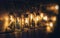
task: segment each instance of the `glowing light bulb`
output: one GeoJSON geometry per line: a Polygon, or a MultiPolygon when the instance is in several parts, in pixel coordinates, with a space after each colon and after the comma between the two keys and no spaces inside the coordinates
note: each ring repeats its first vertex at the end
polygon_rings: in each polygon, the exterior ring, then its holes
{"type": "Polygon", "coordinates": [[[43,20],[47,21],[49,19],[47,18],[49,17],[45,16],[44,15],[43,20]]]}
{"type": "Polygon", "coordinates": [[[57,6],[56,4],[55,9],[58,10],[59,8],[58,4],[57,6]]]}
{"type": "Polygon", "coordinates": [[[36,19],[37,22],[39,20],[39,16],[37,16],[36,19]]]}
{"type": "Polygon", "coordinates": [[[59,6],[57,5],[53,5],[49,7],[46,8],[49,10],[55,11],[59,9],[59,6]]]}
{"type": "Polygon", "coordinates": [[[31,13],[30,15],[30,19],[32,20],[33,19],[33,15],[31,13]]]}
{"type": "Polygon", "coordinates": [[[9,20],[8,16],[5,16],[4,28],[4,32],[5,31],[9,24],[9,20]]]}
{"type": "Polygon", "coordinates": [[[12,15],[10,17],[11,22],[15,21],[12,15]]]}
{"type": "Polygon", "coordinates": [[[49,22],[49,23],[44,24],[51,27],[53,27],[53,22],[49,22]]]}
{"type": "Polygon", "coordinates": [[[51,29],[48,25],[46,29],[47,32],[51,32],[51,29]]]}
{"type": "Polygon", "coordinates": [[[21,17],[20,19],[20,23],[19,21],[21,27],[21,17]]]}
{"type": "Polygon", "coordinates": [[[51,19],[54,23],[56,20],[56,16],[52,16],[51,19]]]}
{"type": "Polygon", "coordinates": [[[40,17],[43,18],[44,14],[42,13],[41,12],[40,17]]]}
{"type": "Polygon", "coordinates": [[[24,24],[24,18],[22,18],[22,22],[21,22],[23,26],[24,24]]]}
{"type": "Polygon", "coordinates": [[[53,27],[53,23],[51,21],[49,25],[51,26],[49,27],[53,27]]]}
{"type": "Polygon", "coordinates": [[[27,18],[25,18],[25,23],[29,24],[27,23],[29,23],[29,19],[27,18]]]}

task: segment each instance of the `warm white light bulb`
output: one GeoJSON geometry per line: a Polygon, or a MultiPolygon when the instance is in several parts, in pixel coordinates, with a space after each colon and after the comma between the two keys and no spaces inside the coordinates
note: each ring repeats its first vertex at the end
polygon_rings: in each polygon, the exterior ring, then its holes
{"type": "Polygon", "coordinates": [[[42,13],[41,12],[40,17],[43,18],[44,14],[42,13]]]}
{"type": "Polygon", "coordinates": [[[46,29],[48,31],[46,32],[51,32],[51,29],[48,25],[46,29]]]}
{"type": "Polygon", "coordinates": [[[49,17],[45,16],[44,15],[43,20],[47,21],[49,19],[47,18],[49,17]]]}
{"type": "Polygon", "coordinates": [[[54,23],[50,22],[50,27],[53,27],[53,24],[54,23]]]}
{"type": "Polygon", "coordinates": [[[58,4],[57,6],[56,4],[55,9],[58,10],[59,8],[58,4]]]}

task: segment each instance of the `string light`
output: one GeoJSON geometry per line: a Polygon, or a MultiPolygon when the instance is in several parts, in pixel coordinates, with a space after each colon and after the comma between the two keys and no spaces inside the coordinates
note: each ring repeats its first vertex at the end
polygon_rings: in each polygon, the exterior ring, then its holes
{"type": "MultiPolygon", "coordinates": [[[[29,25],[29,20],[32,20],[33,19],[35,23],[35,27],[37,27],[37,23],[38,23],[38,21],[40,21],[41,20],[40,17],[43,18],[43,20],[48,21],[48,18],[47,15],[45,17],[43,13],[40,14],[40,16],[38,15],[36,16],[33,15],[33,14],[30,14],[30,18],[27,17],[27,18],[24,18],[24,15],[21,16],[21,18],[17,17],[17,20],[21,27],[24,27],[24,24],[28,24],[29,25]],[[35,17],[33,18],[33,16],[35,17]]],[[[53,28],[53,22],[49,22],[44,25],[47,25],[46,29],[47,31],[50,32],[52,27],[53,28]]],[[[8,17],[5,17],[5,27],[7,27],[9,23],[7,23],[9,21],[8,17]],[[6,25],[7,25],[7,26],[6,25]]],[[[51,20],[55,22],[56,21],[56,16],[53,16],[51,17],[51,20]]],[[[10,15],[10,19],[12,23],[13,21],[15,21],[12,15],[10,15]]]]}
{"type": "MultiPolygon", "coordinates": [[[[56,21],[57,19],[56,16],[51,16],[49,20],[49,15],[45,15],[45,13],[43,13],[42,12],[38,15],[36,14],[36,12],[31,13],[29,12],[27,13],[28,14],[28,17],[25,17],[24,14],[21,15],[21,17],[17,17],[15,18],[13,15],[10,15],[10,17],[8,17],[8,15],[5,18],[4,28],[6,28],[8,25],[11,24],[12,22],[15,22],[18,21],[19,24],[21,27],[24,27],[24,29],[26,28],[24,26],[25,26],[26,23],[28,25],[32,27],[33,25],[34,24],[34,27],[37,27],[38,26],[39,29],[40,24],[37,23],[41,23],[42,26],[45,26],[46,25],[46,30],[47,32],[51,32],[54,26],[54,24],[56,21]],[[11,22],[9,23],[9,21],[11,22]],[[9,19],[10,18],[10,20],[9,19]],[[16,19],[16,18],[18,18],[16,19]],[[34,23],[32,24],[32,23],[34,23]]],[[[58,5],[52,5],[52,6],[50,6],[50,8],[47,9],[55,11],[59,9],[59,6],[58,5]]],[[[28,30],[29,27],[25,31],[28,30]]],[[[16,23],[15,23],[16,24],[16,23]]]]}
{"type": "Polygon", "coordinates": [[[58,14],[59,5],[55,4],[56,5],[50,5],[50,8],[48,5],[47,10],[52,11],[56,14],[58,14]]]}

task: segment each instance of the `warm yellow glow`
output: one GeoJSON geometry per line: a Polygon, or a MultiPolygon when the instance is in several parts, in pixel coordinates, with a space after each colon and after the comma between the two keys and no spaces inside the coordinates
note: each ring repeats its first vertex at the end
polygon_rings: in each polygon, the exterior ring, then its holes
{"type": "Polygon", "coordinates": [[[29,24],[29,19],[27,18],[25,18],[25,23],[29,24]]]}
{"type": "Polygon", "coordinates": [[[50,26],[52,29],[53,27],[53,22],[48,22],[50,23],[46,23],[45,25],[50,26]]]}
{"type": "Polygon", "coordinates": [[[24,18],[21,18],[21,26],[23,29],[24,25],[24,18]]]}
{"type": "Polygon", "coordinates": [[[11,22],[15,21],[12,15],[10,15],[10,18],[11,22]]]}
{"type": "Polygon", "coordinates": [[[53,23],[51,21],[49,25],[51,26],[49,27],[53,27],[53,23]]]}
{"type": "Polygon", "coordinates": [[[51,10],[52,11],[56,14],[58,14],[58,12],[59,6],[57,5],[52,5],[49,7],[47,7],[47,10],[51,10]]]}
{"type": "Polygon", "coordinates": [[[21,20],[22,25],[24,25],[24,18],[22,18],[22,22],[21,20]]]}
{"type": "Polygon", "coordinates": [[[20,22],[19,23],[21,27],[21,17],[20,19],[20,22]]]}
{"type": "Polygon", "coordinates": [[[9,24],[9,20],[8,16],[5,16],[4,19],[5,19],[4,24],[4,31],[5,31],[9,24]]]}
{"type": "Polygon", "coordinates": [[[32,21],[33,17],[33,14],[30,14],[30,18],[32,21]]]}
{"type": "Polygon", "coordinates": [[[52,16],[51,19],[54,23],[55,22],[57,18],[55,17],[57,16],[52,16]]]}
{"type": "MultiPolygon", "coordinates": [[[[4,17],[3,21],[4,20],[4,30],[8,27],[8,29],[10,29],[8,26],[8,25],[14,24],[14,25],[19,24],[21,26],[21,29],[27,28],[27,29],[25,29],[25,31],[28,30],[30,27],[28,27],[28,28],[24,26],[31,26],[33,28],[34,26],[35,28],[39,28],[40,29],[40,25],[42,29],[42,26],[44,27],[45,26],[47,27],[45,28],[47,32],[51,32],[53,29],[54,28],[54,24],[56,21],[57,20],[56,16],[53,15],[52,17],[51,15],[49,16],[49,14],[47,15],[46,13],[43,13],[43,12],[39,13],[39,15],[36,14],[36,12],[33,12],[33,14],[32,13],[26,13],[26,14],[28,14],[28,17],[25,17],[25,13],[24,13],[19,17],[16,16],[15,17],[13,15],[10,15],[10,17],[8,17],[8,15],[4,17]],[[49,18],[50,17],[50,18],[49,18]]],[[[51,10],[52,9],[54,11],[54,10],[58,9],[58,6],[53,7],[53,6],[49,8],[51,10]],[[55,8],[57,8],[55,9],[55,8]]],[[[16,29],[19,30],[19,29],[16,29]]]]}
{"type": "Polygon", "coordinates": [[[55,7],[53,6],[50,7],[51,10],[55,10],[55,7]]]}
{"type": "Polygon", "coordinates": [[[38,20],[39,21],[40,21],[40,17],[39,16],[35,16],[37,17],[33,17],[35,18],[33,19],[35,23],[35,27],[37,27],[38,20]]]}
{"type": "Polygon", "coordinates": [[[58,10],[59,8],[58,4],[57,6],[56,4],[55,9],[58,10]]]}
{"type": "Polygon", "coordinates": [[[39,21],[40,20],[38,15],[37,17],[36,15],[36,21],[39,21]]]}
{"type": "Polygon", "coordinates": [[[5,17],[5,20],[8,21],[10,19],[7,17],[5,17]]]}
{"type": "Polygon", "coordinates": [[[44,14],[42,13],[40,13],[40,17],[43,18],[44,14]]]}
{"type": "Polygon", "coordinates": [[[49,19],[47,18],[49,17],[45,16],[44,15],[43,20],[47,21],[49,19]]]}
{"type": "Polygon", "coordinates": [[[48,26],[47,25],[46,30],[47,32],[51,32],[51,28],[48,26]]]}
{"type": "Polygon", "coordinates": [[[51,6],[50,9],[53,10],[58,10],[59,8],[59,6],[57,5],[53,5],[55,6],[51,6]]]}
{"type": "Polygon", "coordinates": [[[24,15],[21,15],[21,26],[23,29],[24,25],[24,15]]]}

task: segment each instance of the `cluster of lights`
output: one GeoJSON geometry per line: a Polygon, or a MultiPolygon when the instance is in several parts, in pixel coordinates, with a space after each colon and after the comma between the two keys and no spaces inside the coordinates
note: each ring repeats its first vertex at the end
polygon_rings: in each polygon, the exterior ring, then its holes
{"type": "Polygon", "coordinates": [[[36,15],[36,13],[35,13],[35,16],[34,13],[32,14],[31,13],[28,14],[28,17],[26,17],[24,15],[21,15],[21,17],[17,17],[15,18],[15,17],[13,17],[13,15],[11,15],[8,17],[7,16],[5,17],[5,23],[4,23],[4,27],[5,27],[4,29],[7,28],[9,25],[11,25],[13,22],[15,26],[17,26],[16,24],[17,24],[17,22],[18,22],[18,24],[19,24],[20,28],[24,28],[25,27],[25,28],[33,27],[34,26],[35,28],[38,28],[39,27],[39,28],[43,26],[46,26],[46,30],[49,32],[51,31],[51,29],[53,29],[54,28],[54,24],[56,22],[56,16],[51,16],[49,19],[47,15],[45,15],[44,13],[41,13],[39,15],[36,15]],[[34,25],[32,24],[34,22],[34,25]],[[37,24],[39,23],[40,25],[37,24]],[[50,19],[51,21],[49,21],[50,19]],[[25,27],[26,25],[27,27],[25,27]],[[16,21],[18,21],[16,22],[16,21]],[[43,24],[41,25],[41,24],[43,24]]]}
{"type": "MultiPolygon", "coordinates": [[[[20,14],[22,15],[19,17],[15,17],[12,15],[5,15],[4,18],[4,22],[5,20],[4,25],[4,31],[6,28],[11,29],[7,27],[10,26],[13,22],[15,26],[17,26],[17,22],[22,30],[22,28],[27,28],[29,28],[27,29],[35,27],[33,28],[39,28],[45,26],[47,26],[45,28],[47,32],[52,32],[52,30],[53,30],[55,26],[54,25],[56,21],[57,17],[56,19],[56,15],[54,16],[50,16],[42,12],[40,12],[38,16],[36,13],[25,13],[29,15],[27,17],[25,17],[24,14],[20,14]],[[26,26],[28,27],[25,27],[26,26]]],[[[58,5],[54,5],[54,6],[47,7],[47,10],[51,10],[56,12],[57,13],[56,11],[58,11],[58,5]]]]}

